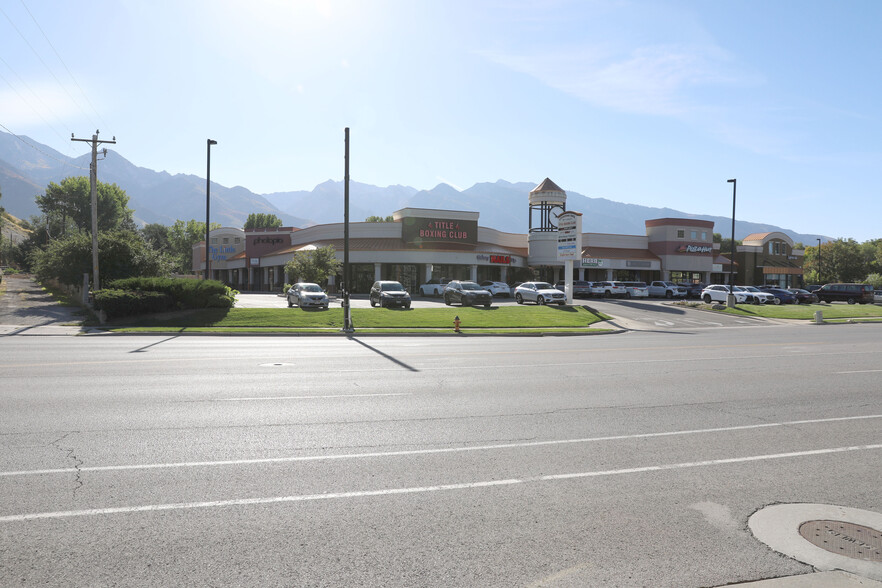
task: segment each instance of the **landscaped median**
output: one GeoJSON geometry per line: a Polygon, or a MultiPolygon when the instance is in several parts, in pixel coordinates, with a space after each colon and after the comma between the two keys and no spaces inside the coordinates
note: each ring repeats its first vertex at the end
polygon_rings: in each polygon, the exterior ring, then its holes
{"type": "Polygon", "coordinates": [[[798,305],[788,304],[775,305],[769,304],[762,305],[744,304],[738,305],[734,308],[728,308],[722,305],[712,305],[695,302],[685,302],[677,304],[685,304],[734,315],[778,319],[814,320],[816,311],[821,311],[824,321],[842,322],[850,319],[868,321],[877,321],[882,319],[882,305],[874,304],[855,304],[851,305],[843,303],[829,304],[802,304],[798,305]]]}
{"type": "MultiPolygon", "coordinates": [[[[461,334],[543,334],[572,333],[591,334],[608,332],[612,329],[592,328],[595,324],[611,318],[585,306],[499,306],[488,308],[426,308],[399,310],[378,308],[368,309],[351,309],[352,321],[357,333],[394,333],[455,334],[454,319],[459,316],[461,334]]],[[[205,308],[122,319],[103,326],[112,332],[150,332],[281,333],[337,333],[343,328],[343,308],[324,310],[237,308],[205,308]]]]}

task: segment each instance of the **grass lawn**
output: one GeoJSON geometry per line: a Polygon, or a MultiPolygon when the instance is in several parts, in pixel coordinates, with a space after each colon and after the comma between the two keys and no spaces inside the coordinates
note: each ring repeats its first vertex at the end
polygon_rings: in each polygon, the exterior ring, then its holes
{"type": "MultiPolygon", "coordinates": [[[[824,319],[838,319],[876,317],[882,318],[882,305],[872,304],[859,304],[849,305],[845,303],[835,303],[831,304],[805,304],[797,305],[789,304],[773,305],[769,304],[763,305],[738,305],[733,309],[725,308],[717,311],[736,315],[783,319],[799,319],[812,320],[816,311],[822,311],[824,319]]],[[[712,305],[700,304],[701,308],[711,309],[712,305]]]]}
{"type": "MultiPolygon", "coordinates": [[[[583,329],[609,317],[580,306],[553,307],[549,306],[504,306],[506,307],[477,308],[381,309],[352,309],[352,319],[355,329],[392,329],[404,331],[411,329],[453,329],[454,317],[460,316],[462,330],[477,329],[583,329]]],[[[105,326],[114,330],[127,327],[141,328],[205,330],[209,328],[229,330],[248,329],[253,332],[268,329],[292,330],[341,329],[343,325],[343,308],[323,310],[233,308],[229,309],[203,309],[124,319],[110,322],[105,326]]]]}

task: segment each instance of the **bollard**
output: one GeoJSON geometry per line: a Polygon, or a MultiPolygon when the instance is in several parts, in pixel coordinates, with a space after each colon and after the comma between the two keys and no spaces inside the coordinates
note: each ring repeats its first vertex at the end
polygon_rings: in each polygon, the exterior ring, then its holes
{"type": "Polygon", "coordinates": [[[456,316],[454,320],[454,324],[455,330],[456,333],[460,333],[460,317],[456,316]]]}
{"type": "Polygon", "coordinates": [[[819,311],[815,311],[814,316],[815,320],[815,324],[823,324],[823,318],[822,311],[818,310],[819,311]]]}

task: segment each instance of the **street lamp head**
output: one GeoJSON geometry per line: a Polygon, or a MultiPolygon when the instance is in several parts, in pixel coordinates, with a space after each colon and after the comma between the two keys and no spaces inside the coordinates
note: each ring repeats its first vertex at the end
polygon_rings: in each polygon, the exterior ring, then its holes
{"type": "Polygon", "coordinates": [[[209,146],[210,145],[216,145],[217,143],[217,141],[210,139],[207,140],[209,146]]]}
{"type": "Polygon", "coordinates": [[[726,181],[728,182],[726,183],[735,183],[736,181],[736,179],[730,179],[726,181]]]}

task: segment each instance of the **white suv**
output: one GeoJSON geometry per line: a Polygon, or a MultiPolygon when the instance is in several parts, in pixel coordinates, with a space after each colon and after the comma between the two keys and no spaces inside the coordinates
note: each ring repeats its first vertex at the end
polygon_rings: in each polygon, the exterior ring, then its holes
{"type": "MultiPolygon", "coordinates": [[[[700,298],[706,303],[709,304],[713,302],[726,303],[729,292],[729,285],[710,285],[702,290],[700,298]]],[[[735,290],[734,292],[736,305],[738,303],[745,303],[747,299],[748,293],[740,290],[735,290]]]]}

